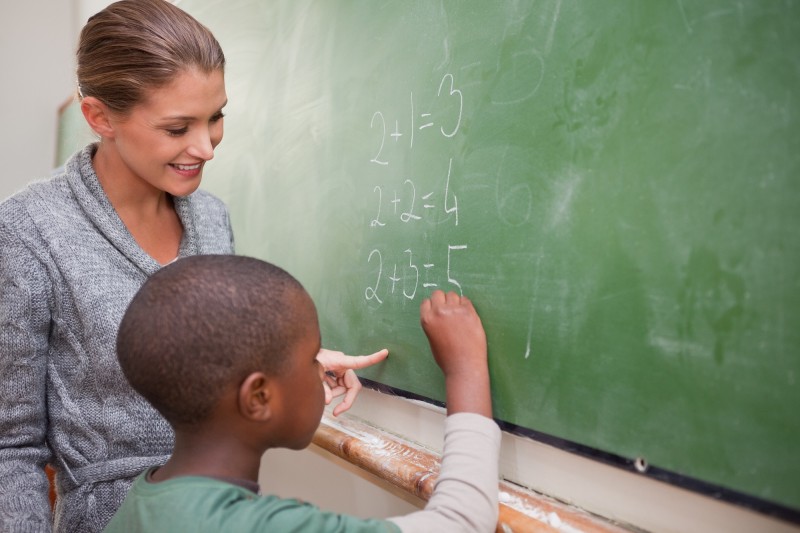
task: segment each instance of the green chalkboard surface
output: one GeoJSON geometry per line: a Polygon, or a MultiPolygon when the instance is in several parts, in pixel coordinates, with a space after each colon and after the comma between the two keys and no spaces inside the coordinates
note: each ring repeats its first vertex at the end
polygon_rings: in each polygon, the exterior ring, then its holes
{"type": "Polygon", "coordinates": [[[261,257],[287,268],[303,282],[318,303],[324,346],[355,354],[390,348],[388,362],[360,373],[367,379],[435,401],[444,400],[443,384],[418,322],[418,303],[435,288],[462,291],[474,300],[487,330],[495,412],[498,421],[630,464],[649,465],[648,473],[711,488],[712,493],[797,516],[800,509],[800,5],[795,1],[478,1],[184,0],[179,4],[214,30],[228,56],[226,133],[203,184],[230,205],[239,253],[261,257]]]}
{"type": "Polygon", "coordinates": [[[82,148],[87,144],[98,140],[98,138],[88,126],[80,109],[80,104],[77,94],[68,99],[59,109],[55,166],[59,167],[64,164],[69,157],[76,151],[82,148]]]}

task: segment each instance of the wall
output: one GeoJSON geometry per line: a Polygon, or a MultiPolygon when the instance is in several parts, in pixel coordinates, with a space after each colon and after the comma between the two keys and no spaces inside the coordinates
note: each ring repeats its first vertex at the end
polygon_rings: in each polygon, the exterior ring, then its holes
{"type": "Polygon", "coordinates": [[[5,125],[0,131],[0,159],[3,163],[3,175],[0,181],[0,198],[4,198],[22,187],[29,181],[47,176],[54,164],[57,109],[70,95],[73,85],[73,50],[77,35],[74,22],[76,0],[17,0],[12,8],[5,6],[0,21],[0,62],[3,72],[0,87],[0,104],[5,125]]]}

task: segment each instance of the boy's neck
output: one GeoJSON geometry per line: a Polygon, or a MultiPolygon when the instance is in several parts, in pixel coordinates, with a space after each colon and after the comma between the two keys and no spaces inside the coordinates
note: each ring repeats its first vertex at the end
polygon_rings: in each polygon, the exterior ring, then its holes
{"type": "Polygon", "coordinates": [[[157,482],[183,476],[203,476],[217,478],[237,479],[257,482],[261,458],[263,451],[249,448],[242,442],[220,433],[186,434],[176,430],[174,450],[169,460],[153,474],[153,481],[157,482]]]}

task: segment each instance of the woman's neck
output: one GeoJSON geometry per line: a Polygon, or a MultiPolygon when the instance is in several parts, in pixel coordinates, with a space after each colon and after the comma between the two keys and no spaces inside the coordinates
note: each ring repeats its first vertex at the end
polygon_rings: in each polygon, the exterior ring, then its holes
{"type": "Polygon", "coordinates": [[[166,264],[177,258],[183,233],[183,227],[175,209],[172,196],[134,175],[130,169],[123,163],[115,151],[105,146],[101,142],[93,158],[93,166],[99,182],[114,209],[132,236],[143,250],[161,264],[166,264]]]}
{"type": "Polygon", "coordinates": [[[171,203],[166,192],[158,189],[135,175],[121,159],[115,149],[101,141],[92,159],[93,166],[99,182],[112,205],[115,209],[136,210],[149,215],[156,213],[171,203]]]}

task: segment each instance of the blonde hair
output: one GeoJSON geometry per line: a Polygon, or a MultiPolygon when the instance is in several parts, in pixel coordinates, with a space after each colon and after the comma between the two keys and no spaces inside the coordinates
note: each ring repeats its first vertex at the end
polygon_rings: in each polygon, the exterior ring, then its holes
{"type": "Polygon", "coordinates": [[[77,78],[80,97],[92,96],[98,99],[115,112],[125,114],[144,99],[145,91],[166,85],[182,72],[194,68],[206,73],[224,69],[225,59],[220,45],[210,30],[184,11],[164,0],[121,0],[110,5],[89,19],[81,32],[77,54],[77,78]]]}

